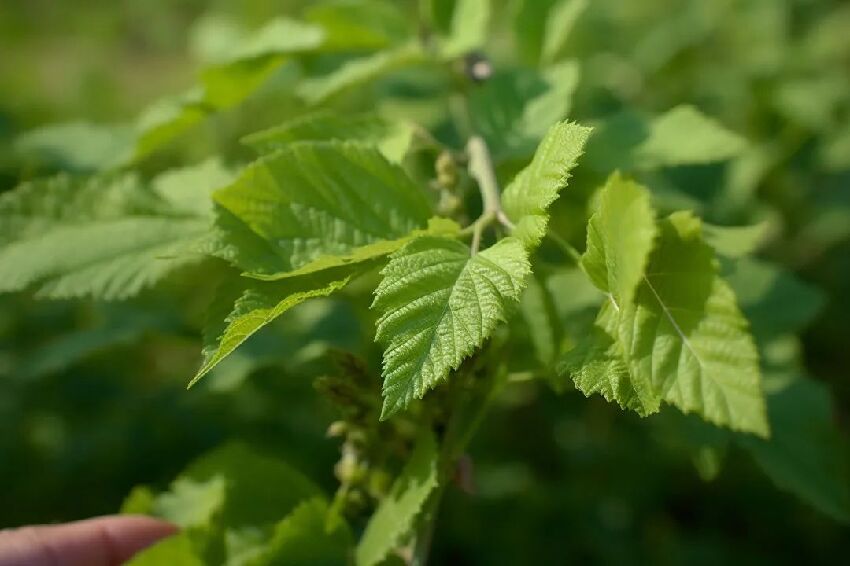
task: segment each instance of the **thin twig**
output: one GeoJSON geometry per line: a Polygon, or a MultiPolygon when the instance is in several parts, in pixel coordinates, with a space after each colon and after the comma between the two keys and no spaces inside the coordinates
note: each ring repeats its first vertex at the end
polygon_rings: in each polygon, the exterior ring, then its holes
{"type": "Polygon", "coordinates": [[[551,241],[559,246],[577,265],[581,263],[582,254],[577,251],[572,245],[555,233],[549,231],[546,235],[551,241]]]}

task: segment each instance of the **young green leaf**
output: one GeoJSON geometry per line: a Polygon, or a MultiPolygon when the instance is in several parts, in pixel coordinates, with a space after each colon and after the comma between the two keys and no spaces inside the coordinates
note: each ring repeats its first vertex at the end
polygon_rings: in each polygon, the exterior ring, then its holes
{"type": "Polygon", "coordinates": [[[766,221],[749,226],[722,226],[703,223],[703,232],[706,242],[720,255],[732,258],[738,258],[752,254],[763,245],[769,232],[770,226],[766,221]]]}
{"type": "MultiPolygon", "coordinates": [[[[216,193],[215,199],[225,212],[217,217],[221,233],[215,253],[255,276],[267,279],[278,279],[368,260],[395,251],[417,230],[428,229],[431,206],[424,193],[399,166],[389,163],[377,149],[350,142],[299,142],[288,146],[279,152],[262,158],[247,168],[232,185],[216,193]]],[[[452,233],[458,227],[450,221],[435,221],[430,224],[430,230],[437,233],[452,233]]]]}
{"type": "Polygon", "coordinates": [[[551,7],[547,15],[541,57],[543,63],[548,64],[555,61],[566,43],[578,19],[588,6],[588,0],[561,0],[551,7]]]}
{"type": "Polygon", "coordinates": [[[504,319],[509,304],[518,301],[530,268],[527,254],[517,239],[508,237],[478,254],[470,256],[469,248],[461,242],[446,238],[424,237],[415,240],[394,254],[382,272],[383,278],[375,293],[373,305],[381,314],[377,324],[376,339],[385,346],[384,361],[384,404],[382,418],[386,419],[441,382],[487,339],[498,322],[504,319]]]}
{"type": "Polygon", "coordinates": [[[325,31],[319,26],[284,17],[278,17],[268,22],[248,36],[233,46],[231,52],[226,55],[220,63],[228,64],[273,56],[306,52],[317,49],[322,45],[325,38],[325,31]]]}
{"type": "Polygon", "coordinates": [[[552,125],[568,116],[572,103],[572,98],[579,81],[579,65],[572,60],[551,67],[541,72],[527,70],[523,71],[517,70],[497,74],[481,86],[475,88],[470,95],[470,118],[476,131],[483,136],[495,158],[512,157],[526,157],[531,154],[552,125]]]}
{"type": "Polygon", "coordinates": [[[186,533],[179,533],[159,541],[138,553],[127,562],[127,566],[160,566],[166,564],[170,566],[204,566],[205,562],[198,554],[190,536],[186,533]]]}
{"type": "Polygon", "coordinates": [[[205,331],[202,366],[190,383],[189,388],[196,383],[251,336],[288,310],[311,298],[327,296],[341,289],[350,282],[356,269],[348,266],[290,278],[274,282],[253,281],[245,279],[226,285],[227,289],[221,289],[210,314],[215,317],[205,331]],[[234,295],[239,297],[233,302],[234,295]]]}
{"type": "Polygon", "coordinates": [[[651,384],[646,380],[634,381],[628,367],[623,358],[620,347],[602,327],[610,327],[612,322],[616,324],[616,315],[612,316],[610,302],[601,311],[598,322],[586,335],[582,336],[576,347],[563,355],[556,369],[560,375],[568,375],[573,381],[577,389],[586,395],[601,394],[608,402],[616,402],[621,408],[631,410],[644,417],[659,411],[661,398],[653,392],[651,384]]]}
{"type": "Polygon", "coordinates": [[[179,477],[197,483],[205,483],[218,478],[224,480],[225,488],[219,519],[229,528],[254,528],[272,525],[291,512],[303,501],[321,496],[321,490],[310,479],[280,460],[260,454],[239,443],[229,443],[206,454],[189,466],[179,477]]]}
{"type": "Polygon", "coordinates": [[[403,542],[403,538],[410,533],[423,506],[438,486],[438,447],[432,434],[426,433],[421,435],[411,456],[400,475],[394,483],[389,493],[383,500],[370,520],[356,549],[356,566],[373,566],[380,563],[396,548],[403,542]]]}
{"type": "Polygon", "coordinates": [[[334,566],[348,563],[353,544],[351,535],[346,525],[338,521],[328,528],[328,505],[322,498],[317,498],[305,501],[298,506],[287,516],[275,525],[273,533],[269,541],[255,557],[246,561],[247,566],[334,566]]]}
{"type": "Polygon", "coordinates": [[[482,48],[486,43],[491,14],[491,0],[456,0],[451,23],[451,29],[448,37],[442,45],[441,52],[446,59],[454,59],[474,50],[482,48]]]}
{"type": "Polygon", "coordinates": [[[48,166],[57,167],[64,171],[91,172],[110,169],[124,162],[131,151],[134,140],[134,133],[132,128],[126,125],[111,125],[80,122],[65,123],[49,125],[26,132],[15,140],[14,146],[15,152],[27,159],[31,159],[48,166]]]}
{"type": "MultiPolygon", "coordinates": [[[[157,282],[180,267],[195,263],[202,258],[197,252],[211,233],[211,219],[208,214],[195,214],[175,208],[132,175],[79,181],[63,176],[26,184],[0,198],[0,288],[0,292],[17,291],[36,284],[38,295],[53,298],[91,296],[106,299],[126,298],[157,282]]],[[[185,178],[194,181],[188,189],[200,200],[207,199],[221,177],[210,176],[208,171],[190,171],[185,178]]]]}
{"type": "Polygon", "coordinates": [[[299,141],[358,141],[376,146],[390,162],[400,162],[409,148],[413,133],[413,125],[403,122],[390,122],[375,114],[363,114],[345,117],[328,111],[321,111],[296,118],[278,126],[252,134],[241,140],[262,154],[267,154],[285,148],[288,144],[299,141]]]}
{"type": "Polygon", "coordinates": [[[416,43],[411,43],[406,45],[350,61],[328,75],[307,79],[298,87],[297,92],[308,104],[317,105],[325,102],[349,89],[372,82],[400,69],[412,67],[423,63],[427,61],[425,54],[420,46],[416,43]]]}
{"type": "Polygon", "coordinates": [[[636,289],[643,279],[645,269],[657,232],[650,194],[647,189],[615,173],[610,178],[601,192],[599,206],[588,222],[587,248],[581,260],[582,267],[597,287],[608,294],[617,306],[631,305],[636,289]]]}
{"type": "Polygon", "coordinates": [[[384,49],[396,44],[402,43],[410,39],[413,33],[410,20],[397,3],[387,0],[325,0],[311,3],[304,15],[308,21],[319,25],[325,32],[324,50],[336,50],[384,49]]]}
{"type": "Polygon", "coordinates": [[[575,167],[590,134],[591,130],[573,123],[562,122],[552,127],[541,142],[531,163],[516,176],[503,193],[502,204],[505,212],[515,227],[513,235],[520,239],[528,248],[535,248],[546,233],[548,222],[547,208],[558,198],[560,190],[567,184],[571,170],[575,167]]]}
{"type": "Polygon", "coordinates": [[[621,343],[623,356],[635,380],[648,380],[666,401],[686,412],[696,412],[711,423],[767,437],[769,433],[757,354],[746,320],[738,308],[734,293],[718,275],[712,250],[702,241],[700,221],[687,213],[677,213],[660,223],[660,235],[633,303],[619,306],[616,339],[621,343]]]}
{"type": "Polygon", "coordinates": [[[650,170],[665,167],[705,164],[726,160],[742,155],[747,148],[747,142],[737,134],[730,131],[692,106],[683,105],[676,107],[657,117],[650,119],[638,113],[626,112],[617,115],[602,124],[588,143],[586,161],[597,171],[607,172],[616,169],[629,170],[650,170]]]}

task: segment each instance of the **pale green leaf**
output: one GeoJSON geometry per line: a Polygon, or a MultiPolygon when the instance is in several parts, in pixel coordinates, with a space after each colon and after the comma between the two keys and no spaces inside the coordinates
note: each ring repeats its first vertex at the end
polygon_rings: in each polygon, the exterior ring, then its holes
{"type": "MultiPolygon", "coordinates": [[[[658,411],[661,399],[654,392],[650,383],[646,380],[634,381],[628,367],[623,358],[620,347],[603,328],[616,325],[616,314],[611,312],[611,304],[607,303],[602,310],[596,325],[580,338],[578,344],[561,358],[557,368],[558,373],[570,377],[578,390],[588,396],[599,394],[609,402],[616,402],[621,408],[635,411],[641,416],[647,416],[658,411]]],[[[610,329],[616,330],[615,326],[610,329]]]]}
{"type": "Polygon", "coordinates": [[[268,282],[244,280],[234,283],[240,288],[238,299],[228,307],[229,298],[233,295],[231,288],[220,291],[220,296],[215,301],[224,303],[212,309],[217,317],[223,308],[230,310],[227,316],[218,320],[213,320],[205,332],[202,366],[188,386],[193,385],[236,349],[252,335],[291,308],[311,298],[327,296],[343,288],[351,279],[354,270],[348,266],[290,278],[277,282],[268,282]]]}
{"type": "Polygon", "coordinates": [[[782,378],[768,382],[767,399],[771,438],[766,440],[741,435],[736,439],[748,449],[764,472],[781,488],[797,495],[823,512],[839,520],[850,521],[850,484],[846,462],[846,443],[835,421],[829,392],[825,386],[813,380],[800,377],[782,378]]]}
{"type": "Polygon", "coordinates": [[[388,494],[382,501],[370,520],[356,549],[356,566],[373,566],[382,562],[395,549],[400,545],[413,528],[424,504],[438,486],[438,448],[435,440],[429,432],[420,437],[410,458],[388,494]]]}
{"type": "Polygon", "coordinates": [[[455,369],[487,339],[499,321],[504,320],[508,306],[518,301],[530,268],[527,255],[518,239],[507,238],[472,257],[466,244],[447,238],[425,237],[414,240],[394,255],[382,272],[383,278],[375,293],[373,307],[381,313],[377,323],[376,339],[385,346],[384,361],[384,395],[383,420],[397,412],[447,378],[450,371],[455,369]]]}
{"type": "Polygon", "coordinates": [[[323,103],[333,97],[353,88],[371,83],[400,69],[409,68],[423,63],[427,60],[421,46],[416,43],[411,43],[402,46],[346,62],[340,67],[329,74],[305,80],[297,89],[297,93],[309,104],[315,105],[323,103]]]}
{"type": "Polygon", "coordinates": [[[233,171],[227,167],[217,158],[211,158],[198,164],[178,169],[174,169],[161,174],[154,178],[151,184],[152,191],[166,203],[170,210],[200,217],[213,217],[213,205],[212,194],[217,190],[231,183],[235,175],[233,171]]]}
{"type": "Polygon", "coordinates": [[[687,413],[695,412],[714,424],[764,436],[769,434],[757,354],[746,320],[738,309],[734,293],[718,275],[712,251],[702,240],[700,221],[687,213],[676,213],[660,224],[660,236],[632,305],[624,305],[618,312],[618,333],[616,338],[635,381],[648,380],[664,400],[687,413]]]}
{"type": "Polygon", "coordinates": [[[50,125],[26,132],[15,140],[14,150],[24,157],[64,170],[84,172],[106,170],[122,163],[132,149],[134,138],[132,128],[125,125],[92,124],[81,122],[66,123],[50,125]]]}
{"type": "Polygon", "coordinates": [[[279,17],[268,22],[233,46],[231,52],[226,55],[221,63],[230,63],[272,56],[307,52],[316,49],[321,46],[325,38],[325,32],[320,26],[287,18],[279,17]]]}
{"type": "Polygon", "coordinates": [[[338,521],[331,524],[327,521],[328,513],[328,504],[320,498],[304,501],[286,517],[275,525],[271,538],[256,558],[245,562],[250,566],[334,566],[348,564],[353,545],[351,535],[344,523],[338,521]]]}
{"type": "Polygon", "coordinates": [[[167,97],[156,101],[142,111],[134,123],[135,135],[135,142],[125,161],[126,165],[144,158],[163,146],[185,131],[207,118],[212,109],[206,105],[204,89],[199,86],[179,95],[167,97]]]}
{"type": "Polygon", "coordinates": [[[298,141],[358,141],[368,144],[374,144],[391,162],[400,162],[406,154],[412,140],[413,128],[411,124],[397,121],[391,122],[375,114],[360,114],[352,116],[344,116],[327,111],[321,111],[296,118],[278,126],[249,135],[241,140],[262,154],[270,153],[284,148],[288,144],[298,141]]]}
{"type": "MultiPolygon", "coordinates": [[[[82,181],[63,176],[26,184],[4,195],[0,201],[0,244],[0,291],[17,291],[34,285],[41,296],[56,298],[91,296],[107,299],[124,298],[135,294],[181,267],[198,262],[201,258],[197,251],[210,235],[211,219],[208,214],[193,214],[175,208],[132,175],[82,181]]],[[[208,202],[211,177],[203,172],[189,172],[183,177],[196,183],[185,190],[208,202]]]]}
{"type": "Polygon", "coordinates": [[[482,85],[475,88],[470,95],[470,118],[476,131],[482,135],[496,158],[509,157],[525,157],[531,154],[552,125],[568,116],[572,103],[572,98],[579,81],[579,68],[577,62],[569,61],[551,67],[541,72],[526,70],[517,70],[497,74],[482,85]]]}
{"type": "Polygon", "coordinates": [[[201,482],[190,478],[179,477],[172,482],[169,490],[156,498],[152,506],[152,514],[166,519],[181,528],[200,527],[209,527],[212,523],[216,514],[221,510],[225,502],[225,480],[221,477],[213,477],[201,482]]]}
{"type": "MultiPolygon", "coordinates": [[[[308,478],[277,459],[262,455],[239,443],[228,443],[197,459],[173,481],[168,491],[156,496],[148,490],[135,490],[124,506],[125,512],[132,510],[152,514],[177,524],[182,530],[181,535],[189,544],[184,549],[191,549],[204,559],[202,563],[225,563],[233,566],[245,563],[266,548],[266,541],[274,541],[275,525],[299,508],[303,502],[312,501],[325,505],[318,487],[308,478]]],[[[138,556],[148,559],[148,551],[155,557],[161,557],[164,562],[155,562],[153,557],[142,564],[170,564],[168,550],[159,555],[154,547],[138,556]]]]}
{"type": "Polygon", "coordinates": [[[561,0],[552,7],[547,15],[542,50],[542,63],[547,64],[555,61],[565,45],[577,21],[588,5],[588,0],[561,0]]]}
{"type": "Polygon", "coordinates": [[[450,59],[462,56],[471,51],[482,48],[486,45],[491,15],[491,0],[456,0],[449,34],[441,48],[441,53],[445,58],[450,59]]]}
{"type": "MultiPolygon", "coordinates": [[[[248,167],[232,185],[216,193],[215,199],[225,212],[218,214],[218,225],[222,233],[215,253],[255,276],[270,279],[281,278],[364,261],[392,252],[403,244],[413,231],[427,229],[431,207],[424,191],[415,184],[400,167],[389,162],[377,149],[351,142],[300,142],[262,158],[248,167]]],[[[441,233],[454,231],[456,227],[449,221],[431,222],[431,230],[441,233]]]]}
{"type": "Polygon", "coordinates": [[[633,170],[649,170],[664,167],[705,164],[727,160],[742,155],[748,147],[745,140],[691,106],[677,107],[651,120],[639,114],[624,112],[604,121],[587,144],[587,163],[598,171],[608,172],[614,169],[633,170]]]}
{"type": "Polygon", "coordinates": [[[321,491],[310,479],[280,460],[258,453],[239,443],[229,443],[200,458],[181,474],[180,479],[198,484],[208,484],[213,481],[224,481],[224,499],[220,512],[220,521],[229,528],[254,528],[272,525],[287,515],[303,501],[321,496],[321,491]]]}
{"type": "Polygon", "coordinates": [[[706,241],[718,254],[732,258],[738,258],[755,253],[765,242],[769,233],[770,226],[766,221],[748,226],[722,226],[703,223],[703,234],[706,241]]]}
{"type": "Polygon", "coordinates": [[[321,26],[325,33],[324,48],[333,50],[376,49],[383,49],[410,39],[412,32],[409,19],[396,3],[389,0],[326,0],[314,3],[305,11],[306,20],[321,26]]]}
{"type": "Polygon", "coordinates": [[[568,182],[571,170],[575,167],[590,134],[591,130],[573,123],[562,122],[551,127],[539,146],[531,163],[517,175],[505,190],[502,196],[502,204],[505,212],[516,227],[512,234],[517,237],[529,248],[535,248],[546,233],[548,222],[547,209],[558,197],[560,191],[568,182]]]}
{"type": "Polygon", "coordinates": [[[728,130],[714,120],[709,118],[691,106],[679,106],[653,120],[649,137],[637,149],[635,159],[646,167],[674,166],[684,164],[699,164],[726,160],[739,155],[746,147],[746,141],[738,135],[728,130]]]}
{"type": "Polygon", "coordinates": [[[249,32],[234,16],[212,11],[203,14],[194,21],[188,31],[188,51],[195,60],[205,64],[220,63],[228,59],[234,47],[244,41],[249,32]]]}
{"type": "Polygon", "coordinates": [[[650,194],[646,188],[615,173],[609,179],[602,191],[598,208],[589,220],[586,251],[581,260],[581,265],[596,286],[610,295],[615,304],[619,307],[630,305],[638,286],[643,279],[645,269],[657,232],[650,194]]]}
{"type": "Polygon", "coordinates": [[[170,566],[204,566],[205,562],[198,555],[190,537],[187,533],[180,533],[159,541],[138,553],[127,562],[127,566],[161,566],[166,564],[170,566]]]}
{"type": "MultiPolygon", "coordinates": [[[[203,98],[202,105],[208,114],[229,109],[243,102],[253,93],[257,91],[273,77],[280,77],[283,73],[284,66],[290,59],[284,55],[267,55],[269,56],[245,59],[222,65],[209,66],[200,73],[201,86],[203,90],[203,98]]],[[[290,75],[289,84],[294,84],[298,75],[294,70],[290,75]]]]}

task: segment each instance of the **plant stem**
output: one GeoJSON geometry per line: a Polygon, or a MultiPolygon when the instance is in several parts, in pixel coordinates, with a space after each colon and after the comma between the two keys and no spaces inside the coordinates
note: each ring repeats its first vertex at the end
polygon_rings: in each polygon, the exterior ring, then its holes
{"type": "Polygon", "coordinates": [[[469,157],[469,171],[478,183],[483,203],[484,214],[494,214],[501,210],[500,192],[489,149],[485,141],[479,136],[472,136],[469,140],[467,146],[469,157]]]}
{"type": "Polygon", "coordinates": [[[499,184],[494,169],[490,152],[486,143],[480,136],[474,135],[468,140],[467,151],[469,158],[469,172],[477,182],[482,199],[483,213],[471,226],[473,235],[471,250],[472,256],[478,252],[484,230],[494,221],[498,221],[509,229],[513,229],[513,225],[502,209],[499,184]]]}
{"type": "Polygon", "coordinates": [[[552,242],[556,244],[578,265],[580,264],[582,255],[578,250],[554,232],[549,231],[546,235],[552,242]]]}
{"type": "Polygon", "coordinates": [[[444,490],[444,485],[442,485],[435,490],[429,499],[422,513],[420,521],[420,526],[416,533],[413,543],[413,550],[410,562],[410,566],[426,566],[429,558],[434,533],[436,526],[436,521],[440,504],[444,490]]]}

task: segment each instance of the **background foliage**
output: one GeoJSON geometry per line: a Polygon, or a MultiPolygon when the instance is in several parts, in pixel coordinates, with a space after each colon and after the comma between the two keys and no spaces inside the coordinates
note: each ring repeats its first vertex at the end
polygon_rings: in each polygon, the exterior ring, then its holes
{"type": "MultiPolygon", "coordinates": [[[[846,319],[850,311],[850,6],[838,0],[644,0],[640,2],[517,0],[495,11],[485,43],[497,74],[472,95],[471,120],[490,144],[506,176],[528,160],[547,125],[563,116],[596,127],[570,188],[552,208],[552,225],[578,248],[608,171],[618,168],[651,186],[653,205],[662,212],[691,208],[710,223],[705,235],[724,258],[720,266],[750,320],[761,356],[772,427],[791,431],[779,447],[702,426],[669,408],[645,421],[594,395],[587,399],[568,385],[527,379],[505,389],[472,446],[474,493],[449,488],[435,538],[434,563],[479,564],[576,561],[613,563],[822,562],[849,552],[846,459],[850,366],[846,319]]],[[[72,301],[80,278],[21,279],[14,257],[0,256],[0,290],[17,292],[0,296],[0,526],[71,519],[115,511],[138,484],[161,490],[196,457],[228,441],[241,441],[280,458],[312,480],[303,486],[303,501],[276,502],[311,521],[327,503],[314,495],[334,492],[338,442],[324,435],[336,412],[314,386],[314,376],[334,372],[326,353],[337,349],[361,352],[374,368],[381,360],[368,303],[335,297],[301,304],[251,338],[188,393],[184,385],[198,368],[201,335],[215,289],[196,282],[221,278],[224,266],[213,261],[168,264],[166,281],[126,302],[72,301]]],[[[101,202],[55,180],[56,201],[93,226],[120,218],[151,234],[151,254],[198,244],[212,211],[192,207],[193,195],[180,192],[181,178],[159,176],[165,170],[197,164],[204,178],[225,179],[256,154],[239,138],[301,114],[312,103],[342,110],[363,109],[380,93],[383,115],[412,117],[448,140],[439,105],[428,103],[447,86],[426,73],[402,70],[400,79],[372,81],[376,66],[406,66],[411,56],[401,45],[379,61],[328,79],[324,73],[347,61],[346,55],[307,56],[301,69],[274,65],[264,42],[243,40],[274,17],[302,13],[332,28],[333,14],[310,2],[95,1],[10,3],[0,13],[0,192],[53,172],[84,173],[133,161],[138,174],[122,183],[144,185],[148,199],[127,201],[120,189],[101,202]],[[164,235],[156,225],[143,224],[150,210],[181,218],[180,233],[164,235]],[[263,83],[251,93],[234,89],[224,73],[243,73],[239,84],[263,83]],[[250,68],[233,59],[234,44],[256,55],[250,68]],[[169,140],[167,116],[188,125],[169,140]],[[338,97],[339,81],[358,86],[338,97]],[[59,121],[64,130],[38,129],[59,121]]],[[[545,312],[564,320],[567,337],[596,315],[593,293],[570,270],[552,270],[536,285],[574,288],[545,312]]],[[[517,362],[530,350],[544,364],[553,362],[532,287],[521,307],[527,341],[503,352],[517,362]]],[[[388,16],[377,33],[357,35],[364,50],[392,45],[411,31],[388,16]]],[[[363,123],[362,137],[381,140],[385,155],[406,135],[385,124],[363,123]]],[[[451,31],[452,0],[427,3],[439,27],[451,31]]],[[[295,133],[284,131],[248,139],[262,154],[295,133]]],[[[244,519],[208,482],[202,499],[244,519]]],[[[108,280],[81,278],[109,299],[125,294],[108,280]]],[[[40,247],[60,257],[76,244],[60,235],[40,247]]],[[[309,34],[290,34],[301,38],[277,50],[297,54],[311,45],[309,34]]],[[[22,233],[10,221],[0,227],[0,244],[22,233]]],[[[462,53],[481,38],[460,38],[446,49],[462,53]]],[[[286,527],[278,524],[275,541],[287,549],[286,527]]],[[[541,256],[560,261],[559,250],[543,245],[541,256]]],[[[414,23],[418,6],[399,3],[414,23]]],[[[184,522],[199,525],[210,518],[200,513],[184,522]]],[[[206,482],[200,463],[189,476],[206,482]]]]}

